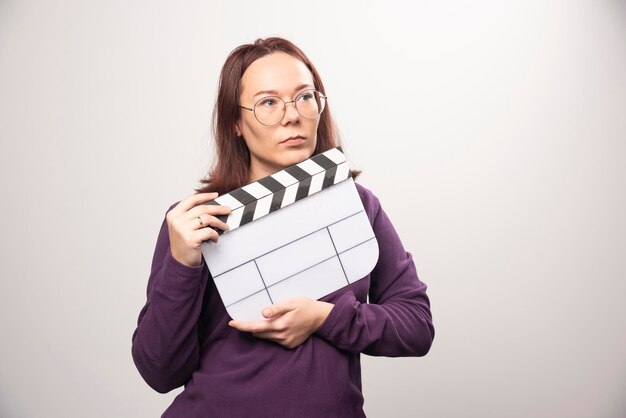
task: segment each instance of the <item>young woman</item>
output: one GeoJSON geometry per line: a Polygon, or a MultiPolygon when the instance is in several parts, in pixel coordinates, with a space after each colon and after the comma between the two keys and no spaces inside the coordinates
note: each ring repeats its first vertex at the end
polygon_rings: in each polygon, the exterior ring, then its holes
{"type": "Polygon", "coordinates": [[[200,204],[227,192],[337,146],[338,142],[322,81],[314,66],[300,49],[283,38],[268,38],[237,47],[228,57],[222,69],[214,120],[217,155],[214,167],[198,192],[173,205],[167,212],[158,237],[148,284],[146,304],[141,311],[133,337],[132,353],[136,366],[147,383],[158,392],[164,393],[185,384],[185,389],[165,412],[163,417],[364,417],[359,353],[380,356],[423,356],[429,351],[435,334],[425,284],[419,280],[411,254],[407,252],[376,197],[368,189],[356,184],[379,245],[379,260],[370,275],[317,301],[299,297],[277,302],[263,310],[263,321],[239,322],[229,318],[200,251],[201,242],[208,240],[219,242],[215,228],[228,229],[217,217],[231,212],[228,207],[200,204]]]}

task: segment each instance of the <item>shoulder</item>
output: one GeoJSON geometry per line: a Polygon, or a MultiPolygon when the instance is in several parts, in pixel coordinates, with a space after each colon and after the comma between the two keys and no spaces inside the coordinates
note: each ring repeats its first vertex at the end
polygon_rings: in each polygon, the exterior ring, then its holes
{"type": "Polygon", "coordinates": [[[372,191],[368,188],[359,183],[355,182],[355,185],[366,212],[369,218],[372,222],[381,208],[380,201],[372,191]]]}

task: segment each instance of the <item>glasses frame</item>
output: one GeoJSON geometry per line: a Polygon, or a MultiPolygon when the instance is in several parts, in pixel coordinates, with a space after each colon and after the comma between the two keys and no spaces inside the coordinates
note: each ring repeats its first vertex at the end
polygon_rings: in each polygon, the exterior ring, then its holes
{"type": "Polygon", "coordinates": [[[254,104],[253,108],[246,107],[241,105],[238,106],[241,108],[253,112],[256,120],[260,123],[265,126],[274,126],[279,124],[283,119],[286,113],[286,109],[288,104],[293,103],[297,113],[302,117],[308,119],[315,119],[319,117],[326,107],[326,102],[328,99],[328,97],[317,89],[306,89],[301,92],[296,96],[294,100],[286,101],[282,98],[278,96],[266,96],[261,98],[254,104]],[[283,102],[283,115],[279,118],[277,122],[272,124],[266,124],[260,121],[256,113],[256,108],[259,103],[264,100],[269,98],[274,98],[278,99],[283,102]],[[315,92],[319,93],[320,97],[324,99],[324,106],[320,112],[314,117],[308,117],[301,114],[298,109],[296,103],[301,96],[308,92],[315,92]]]}

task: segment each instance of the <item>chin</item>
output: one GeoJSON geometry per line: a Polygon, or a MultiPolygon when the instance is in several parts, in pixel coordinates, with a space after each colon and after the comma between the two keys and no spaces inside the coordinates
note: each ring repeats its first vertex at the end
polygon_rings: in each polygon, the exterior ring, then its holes
{"type": "Polygon", "coordinates": [[[302,148],[287,150],[284,153],[281,159],[280,163],[283,167],[287,167],[301,162],[309,158],[313,155],[314,149],[309,149],[307,146],[306,148],[302,148]]]}

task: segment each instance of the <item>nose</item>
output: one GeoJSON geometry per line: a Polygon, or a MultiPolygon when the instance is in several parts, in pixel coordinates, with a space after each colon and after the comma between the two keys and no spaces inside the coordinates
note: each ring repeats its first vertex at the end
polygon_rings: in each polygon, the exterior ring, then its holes
{"type": "Polygon", "coordinates": [[[300,116],[296,108],[296,103],[295,101],[291,101],[289,102],[285,102],[285,113],[282,120],[282,124],[285,124],[289,122],[294,122],[298,120],[300,116]]]}

